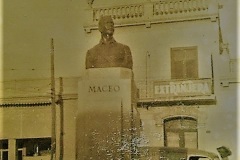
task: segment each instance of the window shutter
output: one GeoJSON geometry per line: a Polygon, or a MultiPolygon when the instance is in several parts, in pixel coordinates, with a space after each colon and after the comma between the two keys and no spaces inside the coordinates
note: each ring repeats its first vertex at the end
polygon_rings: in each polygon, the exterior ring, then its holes
{"type": "Polygon", "coordinates": [[[171,51],[171,78],[174,79],[194,79],[198,78],[198,62],[197,47],[182,47],[180,48],[172,48],[171,51]]]}

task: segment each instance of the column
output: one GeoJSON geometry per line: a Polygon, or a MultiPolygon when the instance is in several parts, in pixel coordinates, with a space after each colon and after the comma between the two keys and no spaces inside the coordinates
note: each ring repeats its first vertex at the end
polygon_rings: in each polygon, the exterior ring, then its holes
{"type": "Polygon", "coordinates": [[[11,160],[17,160],[17,152],[16,143],[16,139],[9,139],[8,142],[8,159],[11,160]]]}

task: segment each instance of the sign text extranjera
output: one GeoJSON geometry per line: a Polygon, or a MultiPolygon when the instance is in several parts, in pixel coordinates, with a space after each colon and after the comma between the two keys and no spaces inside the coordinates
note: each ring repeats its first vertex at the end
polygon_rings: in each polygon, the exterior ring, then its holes
{"type": "Polygon", "coordinates": [[[163,82],[158,82],[154,83],[154,95],[157,97],[167,97],[172,96],[176,97],[181,96],[193,96],[210,95],[211,93],[211,79],[199,79],[197,80],[185,80],[187,81],[182,80],[163,82]]]}

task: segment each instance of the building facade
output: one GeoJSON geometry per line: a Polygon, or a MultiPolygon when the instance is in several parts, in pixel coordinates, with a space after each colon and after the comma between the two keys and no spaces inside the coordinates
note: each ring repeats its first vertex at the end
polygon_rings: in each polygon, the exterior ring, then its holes
{"type": "MultiPolygon", "coordinates": [[[[51,155],[52,135],[53,135],[52,128],[52,116],[51,93],[50,79],[39,79],[35,80],[31,79],[27,79],[19,81],[10,81],[2,83],[1,87],[4,91],[4,95],[1,99],[0,116],[1,114],[0,151],[0,156],[1,160],[11,160],[50,159],[51,155]]],[[[52,155],[57,159],[61,158],[68,159],[75,159],[75,151],[76,123],[77,97],[77,88],[78,78],[69,78],[56,79],[56,114],[55,129],[56,155],[52,155]],[[60,85],[64,83],[64,90],[60,85]],[[61,99],[64,103],[60,103],[61,99]]]]}
{"type": "Polygon", "coordinates": [[[111,15],[115,21],[117,29],[115,35],[116,39],[129,45],[133,53],[135,79],[139,90],[139,95],[138,108],[140,112],[142,123],[143,146],[157,146],[197,148],[216,152],[216,148],[222,145],[231,146],[233,152],[236,151],[236,143],[232,140],[226,139],[223,137],[236,137],[236,130],[234,129],[236,125],[236,116],[235,112],[236,108],[236,85],[237,80],[230,79],[237,76],[231,68],[231,61],[228,50],[223,42],[220,23],[221,18],[219,15],[221,7],[218,1],[208,0],[191,0],[189,1],[144,1],[134,4],[119,4],[115,3],[110,6],[96,3],[86,11],[91,18],[86,23],[85,30],[92,38],[96,36],[98,19],[102,15],[111,15]],[[223,118],[226,123],[219,125],[223,118]],[[224,98],[230,96],[231,100],[224,98]]]}

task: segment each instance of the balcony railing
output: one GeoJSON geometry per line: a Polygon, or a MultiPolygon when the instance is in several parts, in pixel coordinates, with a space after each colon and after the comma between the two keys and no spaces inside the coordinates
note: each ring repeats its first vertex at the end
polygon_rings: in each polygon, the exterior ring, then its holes
{"type": "Polygon", "coordinates": [[[178,0],[174,1],[162,1],[154,3],[153,8],[153,15],[160,15],[177,14],[182,14],[187,13],[198,12],[207,11],[208,9],[209,4],[209,0],[178,0]]]}
{"type": "Polygon", "coordinates": [[[98,8],[94,8],[93,11],[93,21],[98,21],[100,17],[100,16],[105,15],[110,15],[114,18],[112,19],[130,19],[142,17],[144,16],[144,8],[143,4],[135,4],[137,5],[132,5],[120,6],[112,7],[98,8]]]}
{"type": "Polygon", "coordinates": [[[112,16],[117,27],[137,25],[144,25],[148,26],[152,24],[159,23],[190,20],[206,19],[210,19],[215,20],[218,15],[218,4],[216,0],[170,0],[164,1],[166,0],[162,0],[157,2],[148,2],[139,4],[123,5],[116,6],[96,7],[89,9],[88,12],[92,18],[90,18],[84,27],[87,32],[91,32],[92,29],[97,29],[97,23],[100,17],[104,15],[108,15],[112,16]]]}

